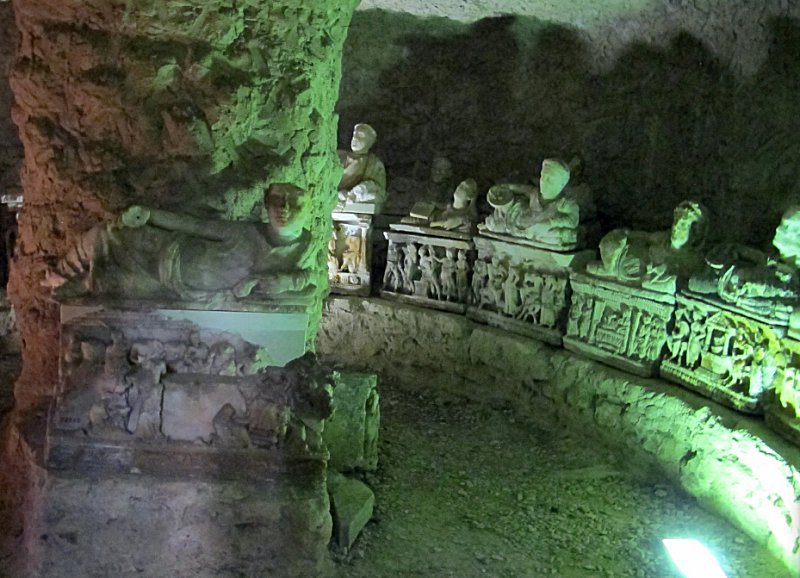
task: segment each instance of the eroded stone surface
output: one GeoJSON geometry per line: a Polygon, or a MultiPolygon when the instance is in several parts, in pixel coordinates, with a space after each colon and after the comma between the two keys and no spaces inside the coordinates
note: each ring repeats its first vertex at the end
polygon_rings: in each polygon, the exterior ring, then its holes
{"type": "Polygon", "coordinates": [[[374,494],[368,486],[358,480],[346,477],[335,472],[330,472],[328,479],[328,489],[331,497],[331,501],[335,539],[338,547],[346,552],[350,549],[360,533],[372,517],[375,500],[374,494]]]}
{"type": "Polygon", "coordinates": [[[337,99],[342,45],[355,1],[323,0],[301,5],[286,1],[227,3],[143,2],[125,6],[108,0],[60,3],[56,11],[50,2],[14,2],[20,38],[11,82],[16,101],[15,118],[28,162],[22,176],[27,209],[20,214],[19,252],[10,287],[26,346],[23,372],[18,393],[25,403],[52,392],[55,376],[56,312],[41,284],[47,265],[65,254],[88,229],[133,203],[227,220],[262,219],[261,200],[268,183],[291,183],[307,191],[309,202],[308,228],[314,231],[308,252],[314,268],[322,277],[311,312],[316,319],[318,300],[324,290],[325,250],[336,187],[341,174],[336,158],[334,103],[337,99]]]}
{"type": "Polygon", "coordinates": [[[376,375],[347,372],[333,372],[333,414],[326,421],[323,433],[323,438],[330,454],[329,467],[340,472],[357,470],[372,471],[376,469],[378,462],[378,440],[380,425],[380,409],[376,375]]]}

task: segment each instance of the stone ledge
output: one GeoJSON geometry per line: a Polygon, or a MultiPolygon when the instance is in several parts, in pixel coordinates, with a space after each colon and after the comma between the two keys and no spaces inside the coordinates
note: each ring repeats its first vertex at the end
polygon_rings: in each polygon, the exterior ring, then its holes
{"type": "Polygon", "coordinates": [[[701,504],[729,520],[784,562],[793,576],[800,576],[800,449],[786,443],[764,426],[763,421],[736,413],[665,381],[632,376],[555,347],[473,323],[464,317],[376,299],[341,297],[328,299],[316,345],[323,361],[356,369],[376,371],[403,385],[435,386],[483,400],[513,400],[522,411],[549,411],[560,421],[576,427],[630,453],[630,457],[656,466],[669,478],[697,498],[701,504]]]}

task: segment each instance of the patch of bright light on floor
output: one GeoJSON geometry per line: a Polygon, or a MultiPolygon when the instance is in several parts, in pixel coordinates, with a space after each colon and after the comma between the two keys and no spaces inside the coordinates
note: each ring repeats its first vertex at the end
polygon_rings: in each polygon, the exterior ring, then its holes
{"type": "Polygon", "coordinates": [[[728,578],[713,555],[706,547],[697,540],[689,539],[662,539],[663,543],[674,562],[687,578],[728,578]]]}

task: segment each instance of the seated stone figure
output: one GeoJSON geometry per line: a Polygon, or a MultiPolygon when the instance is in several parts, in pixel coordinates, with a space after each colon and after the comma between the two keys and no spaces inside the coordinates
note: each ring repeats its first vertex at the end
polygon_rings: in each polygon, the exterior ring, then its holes
{"type": "Polygon", "coordinates": [[[384,165],[376,155],[370,152],[377,138],[375,130],[368,124],[360,123],[355,126],[351,141],[351,152],[345,151],[339,151],[339,156],[344,168],[344,172],[338,188],[339,202],[336,209],[342,210],[349,204],[358,203],[382,204],[386,196],[386,177],[384,165]]]}
{"type": "Polygon", "coordinates": [[[417,202],[412,209],[409,216],[402,219],[403,223],[412,224],[469,233],[477,219],[476,201],[478,193],[477,183],[471,178],[463,181],[458,185],[453,193],[453,201],[443,207],[429,201],[417,202]]]}
{"type": "Polygon", "coordinates": [[[526,239],[537,245],[558,250],[568,250],[576,248],[580,243],[580,225],[581,211],[588,204],[584,190],[577,188],[566,188],[570,178],[570,167],[561,161],[553,159],[543,160],[538,188],[530,185],[506,184],[496,185],[489,190],[487,200],[494,210],[478,228],[482,231],[526,239]]]}
{"type": "Polygon", "coordinates": [[[787,319],[800,298],[800,281],[797,276],[800,265],[800,207],[793,207],[785,212],[773,238],[773,245],[778,251],[778,255],[768,255],[758,250],[738,244],[726,244],[718,246],[707,254],[705,268],[689,280],[689,289],[696,293],[716,296],[725,301],[751,312],[787,319]]]}
{"type": "Polygon", "coordinates": [[[264,193],[269,223],[240,221],[206,220],[162,210],[136,206],[127,208],[115,222],[98,224],[86,234],[49,275],[47,281],[57,299],[91,295],[130,299],[178,298],[187,300],[234,299],[269,296],[289,292],[311,292],[315,257],[310,248],[310,234],[304,227],[307,214],[305,192],[293,184],[272,184],[264,193]]]}
{"type": "Polygon", "coordinates": [[[598,277],[613,279],[622,283],[637,285],[660,292],[675,292],[678,278],[687,278],[702,266],[702,249],[705,243],[708,221],[706,209],[695,201],[685,201],[676,206],[671,230],[655,232],[633,231],[626,229],[616,229],[604,236],[599,245],[601,261],[588,264],[587,272],[598,277]]]}

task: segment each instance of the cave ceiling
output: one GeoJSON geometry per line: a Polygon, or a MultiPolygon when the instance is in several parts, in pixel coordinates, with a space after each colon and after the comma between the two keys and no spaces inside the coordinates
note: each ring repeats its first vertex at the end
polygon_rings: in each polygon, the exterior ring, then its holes
{"type": "Polygon", "coordinates": [[[362,0],[359,10],[380,9],[388,11],[406,13],[421,17],[444,17],[455,20],[469,22],[488,17],[513,14],[582,27],[612,19],[627,14],[650,10],[657,7],[678,8],[687,3],[704,4],[706,0],[623,0],[425,0],[362,0]]]}

